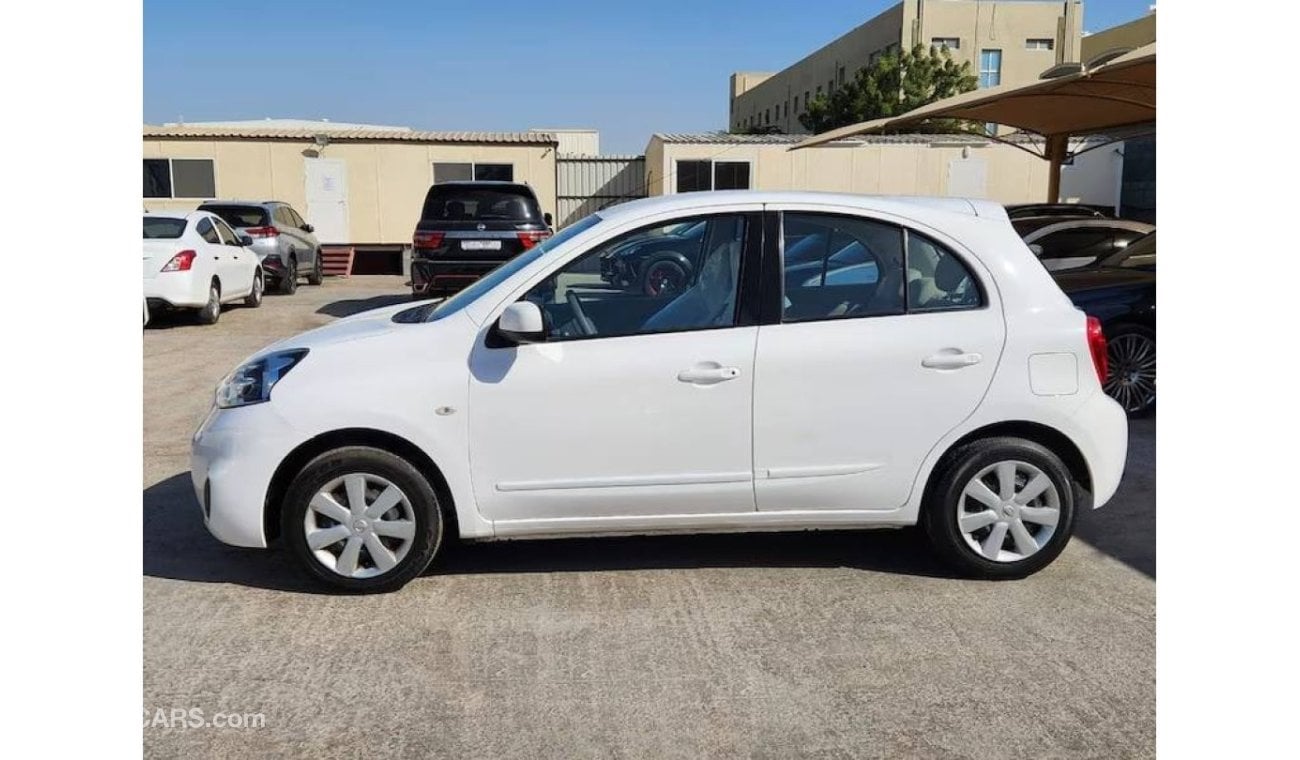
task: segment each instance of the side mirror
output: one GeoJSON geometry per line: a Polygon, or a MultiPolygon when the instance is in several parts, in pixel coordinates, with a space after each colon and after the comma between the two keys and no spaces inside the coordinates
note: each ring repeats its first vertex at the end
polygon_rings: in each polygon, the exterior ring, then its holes
{"type": "Polygon", "coordinates": [[[553,226],[553,217],[551,213],[547,212],[543,214],[544,223],[549,227],[553,226]]]}
{"type": "Polygon", "coordinates": [[[1037,257],[1041,257],[1044,251],[1043,247],[1038,244],[1030,244],[1028,247],[1033,254],[1037,257]]]}
{"type": "Polygon", "coordinates": [[[514,344],[543,342],[546,338],[542,312],[536,303],[524,300],[509,305],[497,320],[496,331],[501,337],[514,344]]]}
{"type": "Polygon", "coordinates": [[[314,227],[310,224],[304,223],[301,229],[305,232],[310,233],[314,232],[314,227]]]}
{"type": "Polygon", "coordinates": [[[252,237],[247,235],[239,235],[238,238],[238,245],[245,247],[249,247],[253,245],[254,241],[252,237]]]}

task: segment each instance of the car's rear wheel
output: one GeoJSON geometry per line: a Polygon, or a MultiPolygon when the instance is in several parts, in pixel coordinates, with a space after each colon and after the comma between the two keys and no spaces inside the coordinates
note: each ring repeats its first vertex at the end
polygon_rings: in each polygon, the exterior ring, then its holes
{"type": "Polygon", "coordinates": [[[219,319],[221,311],[221,304],[220,285],[215,279],[210,284],[207,303],[197,312],[197,319],[200,324],[207,325],[215,324],[219,319]]]}
{"type": "Polygon", "coordinates": [[[336,588],[359,592],[377,592],[397,589],[421,573],[435,556],[442,542],[444,523],[437,498],[426,478],[409,462],[389,452],[369,447],[354,446],[323,453],[304,467],[289,488],[284,505],[282,531],[302,565],[316,578],[336,588]]]}
{"type": "Polygon", "coordinates": [[[295,256],[291,252],[281,276],[280,283],[280,293],[287,295],[291,295],[296,292],[298,285],[298,264],[295,256]]]}
{"type": "Polygon", "coordinates": [[[262,273],[260,270],[255,273],[251,291],[244,301],[245,306],[252,308],[256,308],[260,306],[263,300],[264,290],[264,282],[262,273]]]}
{"type": "Polygon", "coordinates": [[[315,253],[312,271],[308,274],[307,281],[309,285],[318,286],[323,283],[323,267],[321,259],[321,253],[319,249],[315,253]]]}
{"type": "Polygon", "coordinates": [[[990,579],[1021,579],[1045,567],[1062,552],[1073,530],[1075,501],[1074,483],[1066,466],[1055,453],[1038,443],[1019,438],[999,437],[974,441],[951,453],[940,466],[923,506],[922,522],[935,550],[944,561],[964,575],[990,579]]]}
{"type": "Polygon", "coordinates": [[[1109,373],[1103,389],[1122,406],[1130,416],[1139,416],[1153,412],[1156,401],[1156,340],[1155,331],[1139,325],[1121,325],[1112,330],[1107,337],[1107,348],[1109,373]]]}

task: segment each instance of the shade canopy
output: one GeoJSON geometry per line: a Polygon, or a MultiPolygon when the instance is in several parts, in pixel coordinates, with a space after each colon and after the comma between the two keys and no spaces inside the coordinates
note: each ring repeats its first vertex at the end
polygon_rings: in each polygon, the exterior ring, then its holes
{"type": "Polygon", "coordinates": [[[917,108],[902,115],[859,123],[819,134],[792,147],[796,150],[826,143],[854,135],[912,127],[929,119],[962,119],[1007,126],[1049,138],[1063,138],[1114,131],[1154,122],[1156,118],[1156,44],[1152,43],[1105,62],[1061,76],[1020,85],[1006,85],[968,92],[917,108]]]}

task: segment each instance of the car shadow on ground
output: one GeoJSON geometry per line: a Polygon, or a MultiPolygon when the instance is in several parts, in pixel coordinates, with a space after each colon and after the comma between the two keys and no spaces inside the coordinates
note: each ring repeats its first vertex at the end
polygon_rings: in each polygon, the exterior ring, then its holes
{"type": "Polygon", "coordinates": [[[1128,456],[1120,488],[1110,502],[1101,508],[1080,513],[1076,524],[1075,538],[1116,559],[1152,578],[1156,579],[1156,421],[1154,417],[1131,420],[1128,456]]]}
{"type": "Polygon", "coordinates": [[[359,299],[351,299],[335,301],[324,305],[317,309],[316,313],[340,318],[350,316],[373,309],[405,303],[409,303],[413,306],[418,304],[412,301],[410,292],[395,294],[387,294],[359,299]]]}
{"type": "MultiPolygon", "coordinates": [[[[476,543],[451,542],[425,575],[576,572],[610,570],[764,567],[850,568],[889,573],[945,578],[956,577],[934,559],[919,529],[878,531],[812,531],[808,532],[584,538],[476,543]]],[[[320,593],[329,591],[309,579],[286,552],[234,548],[223,545],[207,533],[187,473],[176,475],[144,490],[143,565],[146,576],[198,582],[226,583],[293,592],[320,593]]]]}

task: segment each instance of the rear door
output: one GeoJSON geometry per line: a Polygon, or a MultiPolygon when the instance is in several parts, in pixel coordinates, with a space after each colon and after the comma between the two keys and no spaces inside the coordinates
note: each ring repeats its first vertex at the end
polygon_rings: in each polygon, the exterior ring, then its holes
{"type": "Polygon", "coordinates": [[[229,270],[231,279],[225,287],[233,294],[236,288],[240,294],[251,292],[258,261],[257,256],[239,243],[237,234],[221,218],[214,218],[212,221],[224,249],[223,258],[228,256],[232,263],[229,270]]]}
{"type": "Polygon", "coordinates": [[[766,318],[759,330],[754,389],[754,461],[756,505],[760,511],[861,509],[893,510],[906,503],[914,479],[931,447],[976,409],[993,376],[1006,333],[994,290],[982,287],[974,259],[932,231],[921,232],[889,219],[872,218],[830,207],[787,208],[781,215],[780,246],[798,255],[787,259],[777,250],[769,255],[781,261],[781,278],[765,278],[765,286],[782,288],[777,324],[766,318]]]}

